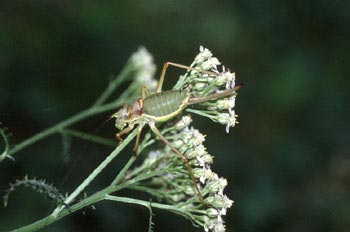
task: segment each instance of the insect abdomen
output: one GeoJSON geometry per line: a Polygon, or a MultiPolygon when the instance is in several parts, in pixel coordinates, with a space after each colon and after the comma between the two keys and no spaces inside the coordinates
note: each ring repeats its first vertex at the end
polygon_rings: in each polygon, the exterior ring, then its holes
{"type": "Polygon", "coordinates": [[[157,117],[157,121],[165,121],[174,116],[180,113],[183,109],[189,98],[189,94],[187,91],[179,90],[169,90],[171,91],[166,91],[149,95],[149,96],[143,99],[143,106],[142,110],[143,114],[146,114],[153,117],[157,117]]]}

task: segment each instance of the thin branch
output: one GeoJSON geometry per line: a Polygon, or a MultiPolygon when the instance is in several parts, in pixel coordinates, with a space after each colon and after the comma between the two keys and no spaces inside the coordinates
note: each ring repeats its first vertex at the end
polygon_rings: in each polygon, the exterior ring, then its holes
{"type": "MultiPolygon", "coordinates": [[[[136,135],[137,134],[137,130],[135,129],[134,131],[130,133],[122,143],[97,167],[73,192],[68,196],[64,202],[64,205],[69,205],[86,187],[96,178],[99,173],[101,173],[104,168],[115,158],[136,135]]],[[[60,211],[65,207],[63,206],[56,208],[54,212],[53,211],[53,215],[57,216],[60,211]]]]}

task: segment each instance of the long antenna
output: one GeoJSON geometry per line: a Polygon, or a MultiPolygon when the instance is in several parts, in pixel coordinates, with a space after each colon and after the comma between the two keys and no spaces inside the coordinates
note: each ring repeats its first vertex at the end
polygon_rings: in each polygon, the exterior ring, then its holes
{"type": "MultiPolygon", "coordinates": [[[[79,152],[77,156],[74,160],[73,163],[69,169],[67,173],[61,183],[59,187],[59,189],[62,189],[63,185],[65,184],[72,172],[81,156],[87,147],[91,142],[92,141],[86,141],[82,148],[79,152]]],[[[97,127],[93,133],[94,134],[98,133],[101,128],[108,122],[110,121],[111,117],[110,117],[102,123],[97,127]]],[[[85,132],[83,132],[80,137],[84,136],[85,134],[85,132]]],[[[67,151],[66,156],[68,152],[69,151],[67,151]]]]}

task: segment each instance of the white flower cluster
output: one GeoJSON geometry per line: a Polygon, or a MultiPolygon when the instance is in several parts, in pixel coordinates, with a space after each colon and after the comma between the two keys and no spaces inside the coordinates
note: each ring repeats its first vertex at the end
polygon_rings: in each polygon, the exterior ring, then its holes
{"type": "Polygon", "coordinates": [[[144,46],[140,46],[136,52],[132,54],[131,59],[131,63],[135,66],[135,70],[139,70],[139,72],[136,76],[136,81],[139,82],[139,85],[145,85],[152,92],[155,90],[158,82],[154,77],[154,75],[156,71],[156,67],[153,60],[153,57],[144,46]]]}
{"type": "Polygon", "coordinates": [[[183,154],[188,160],[198,187],[204,199],[208,206],[203,205],[199,200],[197,193],[189,175],[188,171],[181,158],[166,145],[160,150],[150,152],[148,156],[140,167],[136,169],[139,174],[142,168],[142,172],[148,173],[155,170],[165,170],[164,174],[153,178],[149,181],[141,184],[143,188],[148,188],[147,192],[152,194],[158,198],[171,204],[177,205],[191,215],[191,219],[197,224],[203,227],[205,231],[225,231],[225,226],[222,217],[226,214],[226,210],[232,206],[233,201],[228,198],[224,193],[224,189],[227,185],[227,180],[219,176],[211,170],[211,165],[213,161],[213,156],[209,154],[203,144],[205,136],[198,131],[190,126],[191,120],[190,116],[183,116],[178,122],[171,127],[168,127],[162,131],[163,136],[183,154]]]}
{"type": "Polygon", "coordinates": [[[217,122],[226,126],[226,132],[229,133],[229,128],[234,127],[237,122],[236,119],[237,116],[234,110],[236,94],[235,73],[232,73],[223,66],[221,66],[221,71],[219,71],[218,66],[222,63],[215,57],[214,57],[211,51],[201,46],[199,54],[195,57],[194,61],[191,65],[191,69],[184,75],[180,77],[178,82],[174,87],[174,89],[187,89],[194,98],[203,98],[214,94],[218,94],[228,90],[232,90],[232,94],[223,98],[216,98],[205,102],[199,103],[197,109],[188,109],[188,111],[210,118],[212,121],[217,122]]]}

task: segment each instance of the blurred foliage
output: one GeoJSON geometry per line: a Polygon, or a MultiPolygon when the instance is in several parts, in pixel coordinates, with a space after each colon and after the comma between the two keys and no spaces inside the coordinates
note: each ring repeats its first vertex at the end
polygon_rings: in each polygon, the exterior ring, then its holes
{"type": "MultiPolygon", "coordinates": [[[[0,119],[13,133],[12,142],[16,143],[85,108],[94,100],[107,84],[109,74],[118,72],[132,52],[140,45],[145,45],[154,56],[159,67],[166,61],[190,64],[200,45],[208,47],[227,67],[236,72],[239,81],[246,85],[240,91],[236,104],[240,124],[227,136],[223,127],[210,127],[209,122],[195,117],[194,123],[207,137],[209,152],[216,155],[214,167],[218,173],[228,178],[229,184],[226,193],[236,202],[226,218],[229,231],[349,231],[350,227],[350,107],[350,80],[347,76],[350,72],[350,2],[341,0],[329,1],[162,1],[158,0],[142,1],[5,1],[0,2],[0,119]]],[[[58,137],[54,136],[18,154],[15,162],[1,163],[0,190],[4,191],[13,180],[28,175],[47,179],[58,186],[72,163],[64,163],[61,155],[62,145],[58,137]]],[[[86,209],[85,214],[78,213],[48,227],[45,231],[146,231],[148,209],[108,203],[97,205],[97,210],[86,209]]],[[[24,190],[16,193],[6,209],[0,209],[0,230],[2,231],[32,222],[50,213],[50,203],[30,191],[24,190]]],[[[87,148],[75,171],[62,190],[71,191],[107,153],[108,149],[92,145],[87,148]]],[[[155,210],[155,231],[193,231],[190,223],[176,216],[155,210]]],[[[107,116],[103,115],[75,127],[92,133],[107,116]]],[[[99,134],[112,138],[115,131],[111,122],[99,134]]],[[[75,156],[83,146],[82,141],[74,140],[70,152],[75,156]]],[[[170,87],[179,72],[170,69],[165,85],[170,87]]],[[[98,186],[106,182],[101,177],[98,186]]],[[[115,163],[115,171],[122,164],[115,163]]]]}

